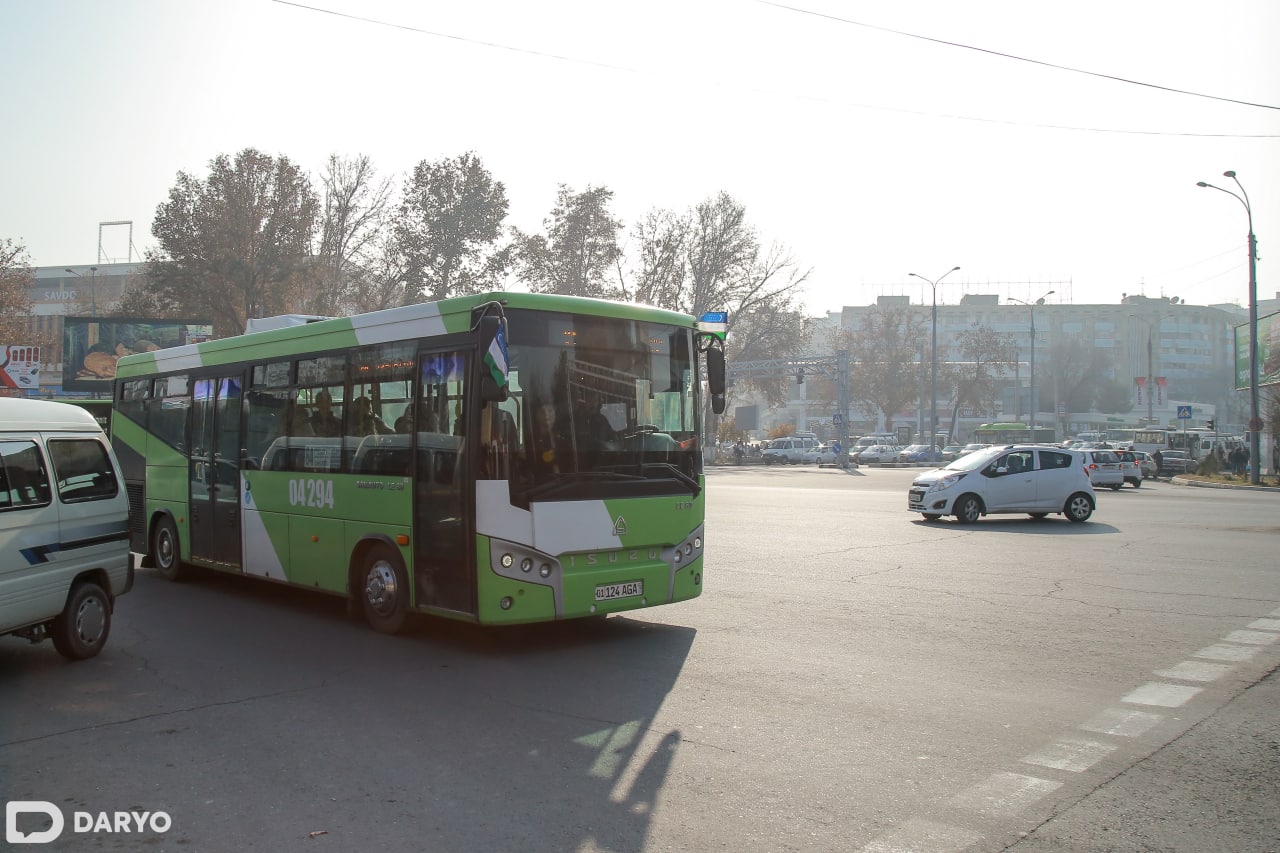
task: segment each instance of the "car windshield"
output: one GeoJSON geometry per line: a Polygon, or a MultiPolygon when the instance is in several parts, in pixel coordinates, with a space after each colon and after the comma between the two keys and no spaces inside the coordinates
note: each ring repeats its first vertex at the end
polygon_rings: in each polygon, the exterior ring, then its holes
{"type": "Polygon", "coordinates": [[[980,469],[1002,453],[1004,449],[992,448],[987,448],[969,453],[944,466],[944,470],[961,471],[965,472],[980,469]]]}

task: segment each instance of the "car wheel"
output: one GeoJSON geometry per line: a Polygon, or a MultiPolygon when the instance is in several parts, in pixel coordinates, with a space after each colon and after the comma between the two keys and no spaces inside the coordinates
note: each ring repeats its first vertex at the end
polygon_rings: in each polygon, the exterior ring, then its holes
{"type": "Polygon", "coordinates": [[[1068,498],[1064,508],[1064,513],[1071,522],[1080,523],[1088,520],[1093,512],[1093,503],[1085,493],[1075,493],[1068,498]]]}
{"type": "Polygon", "coordinates": [[[407,618],[409,590],[405,572],[397,556],[386,545],[376,545],[368,551],[363,561],[357,593],[361,596],[362,608],[367,622],[376,631],[387,634],[396,634],[402,629],[407,618]]]}
{"type": "Polygon", "coordinates": [[[941,514],[931,513],[921,513],[925,521],[930,522],[936,521],[941,518],[941,514]]]}
{"type": "Polygon", "coordinates": [[[977,498],[971,495],[965,495],[957,503],[955,507],[955,518],[961,523],[973,523],[979,520],[982,513],[981,506],[977,498]]]}
{"type": "Polygon", "coordinates": [[[1110,484],[1110,488],[1114,491],[1119,491],[1123,483],[1118,484],[1110,484]]]}
{"type": "Polygon", "coordinates": [[[65,607],[51,626],[50,636],[57,651],[69,660],[84,660],[97,655],[107,640],[111,624],[111,609],[109,600],[100,586],[91,582],[82,582],[72,588],[65,607]]]}
{"type": "Polygon", "coordinates": [[[191,572],[182,563],[180,557],[180,542],[176,528],[171,518],[165,516],[159,520],[153,532],[151,552],[151,558],[158,573],[168,581],[181,581],[189,578],[191,572]]]}
{"type": "Polygon", "coordinates": [[[1130,481],[1131,485],[1136,489],[1141,488],[1142,484],[1142,478],[1136,478],[1131,480],[1130,481]]]}

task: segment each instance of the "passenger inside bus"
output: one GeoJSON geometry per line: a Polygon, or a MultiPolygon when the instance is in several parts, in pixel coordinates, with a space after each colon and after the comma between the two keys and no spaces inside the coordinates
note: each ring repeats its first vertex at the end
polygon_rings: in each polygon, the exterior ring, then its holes
{"type": "Polygon", "coordinates": [[[333,401],[331,393],[326,389],[321,389],[316,396],[316,408],[311,417],[311,426],[316,436],[334,437],[342,435],[342,427],[340,419],[333,413],[333,401]]]}
{"type": "Polygon", "coordinates": [[[406,407],[405,412],[395,421],[395,432],[405,434],[420,431],[434,432],[438,431],[437,417],[427,409],[425,404],[419,403],[416,416],[412,407],[406,407]]]}
{"type": "Polygon", "coordinates": [[[390,434],[394,431],[372,410],[372,403],[367,396],[362,395],[352,400],[352,418],[350,434],[356,436],[390,434]]]}

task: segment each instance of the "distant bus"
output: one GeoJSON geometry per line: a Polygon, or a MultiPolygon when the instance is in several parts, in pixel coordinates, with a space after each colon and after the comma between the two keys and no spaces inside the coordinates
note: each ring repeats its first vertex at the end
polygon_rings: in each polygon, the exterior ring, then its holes
{"type": "Polygon", "coordinates": [[[724,411],[723,337],[684,314],[640,305],[542,294],[496,293],[443,300],[121,357],[116,369],[113,435],[131,502],[132,546],[164,577],[177,580],[194,565],[348,597],[375,630],[395,634],[411,611],[485,624],[514,624],[597,616],[694,598],[703,590],[705,488],[701,442],[703,402],[710,393],[710,411],[724,411]]]}
{"type": "Polygon", "coordinates": [[[1173,445],[1170,442],[1170,430],[1162,428],[1140,428],[1136,429],[1113,429],[1107,431],[1107,441],[1121,448],[1150,453],[1160,450],[1172,449],[1173,445]]]}
{"type": "Polygon", "coordinates": [[[993,423],[981,425],[974,430],[972,436],[973,442],[995,445],[1049,443],[1056,442],[1056,430],[1051,427],[1037,427],[1033,430],[1028,425],[1020,423],[993,423]]]}
{"type": "Polygon", "coordinates": [[[1126,448],[1133,444],[1135,435],[1139,431],[1134,428],[1110,428],[1105,431],[1105,441],[1116,446],[1126,448]]]}
{"type": "Polygon", "coordinates": [[[1186,450],[1193,459],[1200,459],[1220,448],[1224,453],[1242,444],[1238,437],[1221,434],[1213,430],[1201,428],[1190,428],[1183,430],[1167,430],[1168,447],[1172,449],[1186,450]]]}

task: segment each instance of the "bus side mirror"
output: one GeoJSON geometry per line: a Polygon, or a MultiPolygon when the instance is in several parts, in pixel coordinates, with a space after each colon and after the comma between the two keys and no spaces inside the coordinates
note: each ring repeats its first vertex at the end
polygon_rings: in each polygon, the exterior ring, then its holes
{"type": "Polygon", "coordinates": [[[478,326],[479,344],[479,351],[482,362],[479,391],[481,399],[485,402],[503,402],[508,398],[506,376],[508,366],[507,361],[508,357],[502,320],[498,315],[486,314],[480,318],[478,326]],[[501,385],[497,376],[501,376],[501,385]]]}
{"type": "Polygon", "coordinates": [[[712,346],[705,351],[707,363],[708,383],[708,388],[711,395],[713,412],[718,415],[724,413],[726,406],[725,394],[726,390],[726,372],[724,351],[718,347],[712,346]]]}

